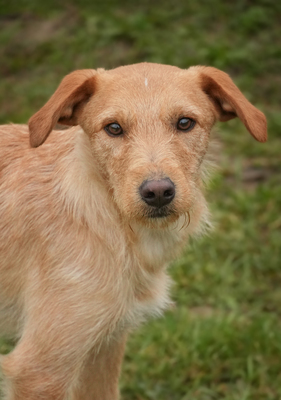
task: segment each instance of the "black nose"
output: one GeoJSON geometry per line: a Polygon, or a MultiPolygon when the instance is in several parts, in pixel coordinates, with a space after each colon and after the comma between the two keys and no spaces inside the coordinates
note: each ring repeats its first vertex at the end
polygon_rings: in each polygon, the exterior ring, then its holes
{"type": "Polygon", "coordinates": [[[175,195],[175,186],[173,182],[168,178],[164,178],[166,179],[156,180],[144,181],[139,189],[142,199],[149,205],[155,207],[160,208],[170,203],[173,199],[175,195]]]}

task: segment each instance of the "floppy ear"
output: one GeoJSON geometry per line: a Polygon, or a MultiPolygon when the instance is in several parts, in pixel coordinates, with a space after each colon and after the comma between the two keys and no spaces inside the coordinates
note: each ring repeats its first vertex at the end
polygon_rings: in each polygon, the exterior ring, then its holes
{"type": "Polygon", "coordinates": [[[213,103],[218,113],[218,117],[220,121],[226,121],[236,117],[239,117],[250,133],[255,139],[261,142],[265,142],[267,139],[267,124],[265,115],[251,104],[240,91],[227,74],[215,68],[199,66],[200,67],[195,67],[200,74],[201,88],[209,97],[213,103]]]}
{"type": "Polygon", "coordinates": [[[77,70],[64,77],[64,78],[58,88],[45,105],[35,114],[30,118],[29,123],[30,141],[31,147],[37,147],[44,143],[50,133],[57,122],[66,125],[77,125],[79,124],[78,120],[83,108],[83,104],[90,98],[94,91],[95,81],[95,70],[89,70],[77,70]]]}

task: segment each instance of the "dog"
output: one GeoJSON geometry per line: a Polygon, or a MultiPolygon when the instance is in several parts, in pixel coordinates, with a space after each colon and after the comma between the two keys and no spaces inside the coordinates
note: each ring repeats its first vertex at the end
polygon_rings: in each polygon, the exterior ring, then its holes
{"type": "Polygon", "coordinates": [[[10,335],[17,339],[17,346],[1,362],[5,385],[5,400],[115,400],[119,398],[118,381],[127,334],[150,316],[160,315],[170,305],[169,294],[170,281],[166,271],[168,263],[180,253],[191,235],[199,235],[208,224],[209,214],[203,191],[203,176],[208,168],[205,163],[211,129],[217,120],[226,121],[238,116],[252,136],[261,143],[267,140],[266,117],[246,99],[227,74],[213,67],[195,66],[185,70],[172,66],[147,63],[142,63],[109,70],[78,70],[66,76],[50,99],[29,121],[29,125],[5,125],[0,127],[0,233],[0,323],[1,335],[10,335]],[[57,123],[70,126],[67,130],[53,130],[57,123]]]}

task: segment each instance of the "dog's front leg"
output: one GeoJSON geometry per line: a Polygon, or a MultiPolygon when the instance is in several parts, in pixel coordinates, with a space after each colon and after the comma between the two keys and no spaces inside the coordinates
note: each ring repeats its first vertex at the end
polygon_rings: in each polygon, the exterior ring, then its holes
{"type": "Polygon", "coordinates": [[[60,296],[49,296],[42,299],[42,291],[41,297],[32,301],[33,306],[29,309],[22,337],[14,350],[3,359],[2,367],[6,383],[6,400],[95,400],[118,400],[117,382],[119,374],[125,339],[119,340],[114,332],[118,317],[112,326],[112,320],[118,313],[113,302],[106,304],[103,313],[97,313],[95,296],[91,299],[91,294],[70,300],[67,292],[61,290],[60,296]]]}
{"type": "Polygon", "coordinates": [[[91,350],[82,366],[75,371],[69,364],[52,369],[48,364],[42,365],[42,359],[38,363],[34,357],[31,362],[35,365],[28,365],[31,353],[29,353],[25,360],[24,352],[20,346],[9,356],[6,357],[3,365],[3,369],[7,378],[6,387],[6,399],[9,400],[75,400],[119,400],[119,394],[118,383],[126,340],[124,335],[123,338],[113,339],[110,343],[106,342],[99,347],[91,350]]]}
{"type": "Polygon", "coordinates": [[[123,334],[110,340],[111,341],[106,340],[101,346],[97,354],[95,348],[90,352],[81,372],[78,383],[74,389],[71,396],[71,400],[115,400],[119,399],[119,393],[118,384],[121,367],[124,351],[126,339],[126,335],[123,334]]]}
{"type": "Polygon", "coordinates": [[[65,349],[54,346],[45,352],[43,347],[43,343],[39,344],[34,342],[35,338],[27,337],[23,337],[12,353],[4,357],[2,364],[2,368],[4,376],[4,386],[5,400],[66,400],[70,383],[76,379],[75,366],[74,362],[65,353],[65,349]]]}
{"type": "Polygon", "coordinates": [[[99,346],[95,346],[86,356],[82,347],[76,352],[75,343],[69,343],[66,350],[63,347],[63,342],[59,347],[54,346],[45,353],[43,349],[39,349],[27,339],[22,340],[12,353],[4,358],[3,366],[3,371],[6,378],[6,400],[13,400],[117,400],[119,397],[118,382],[125,345],[125,337],[113,339],[108,343],[107,341],[99,346]],[[73,351],[72,355],[66,354],[73,351]]]}

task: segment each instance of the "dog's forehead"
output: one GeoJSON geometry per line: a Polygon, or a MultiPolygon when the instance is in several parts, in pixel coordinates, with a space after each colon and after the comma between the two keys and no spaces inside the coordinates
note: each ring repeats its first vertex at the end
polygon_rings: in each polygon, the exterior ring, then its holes
{"type": "Polygon", "coordinates": [[[106,104],[111,101],[115,102],[117,98],[119,103],[124,103],[132,104],[148,102],[156,104],[172,104],[181,100],[191,104],[199,104],[205,96],[201,90],[197,77],[194,71],[184,70],[177,67],[165,65],[149,63],[141,63],[128,66],[121,67],[98,74],[98,78],[97,93],[106,99],[106,104]]]}
{"type": "Polygon", "coordinates": [[[155,90],[159,90],[159,88],[168,87],[175,87],[182,81],[187,74],[187,71],[181,69],[173,66],[149,63],[142,63],[120,67],[106,72],[114,81],[114,87],[129,88],[133,85],[138,88],[138,90],[150,89],[151,91],[155,90]]]}
{"type": "Polygon", "coordinates": [[[116,75],[123,76],[142,74],[156,74],[163,75],[171,73],[175,74],[180,72],[183,71],[183,70],[175,66],[173,66],[162,64],[143,62],[144,63],[133,64],[125,66],[118,67],[114,69],[110,70],[107,71],[107,73],[116,75]]]}

